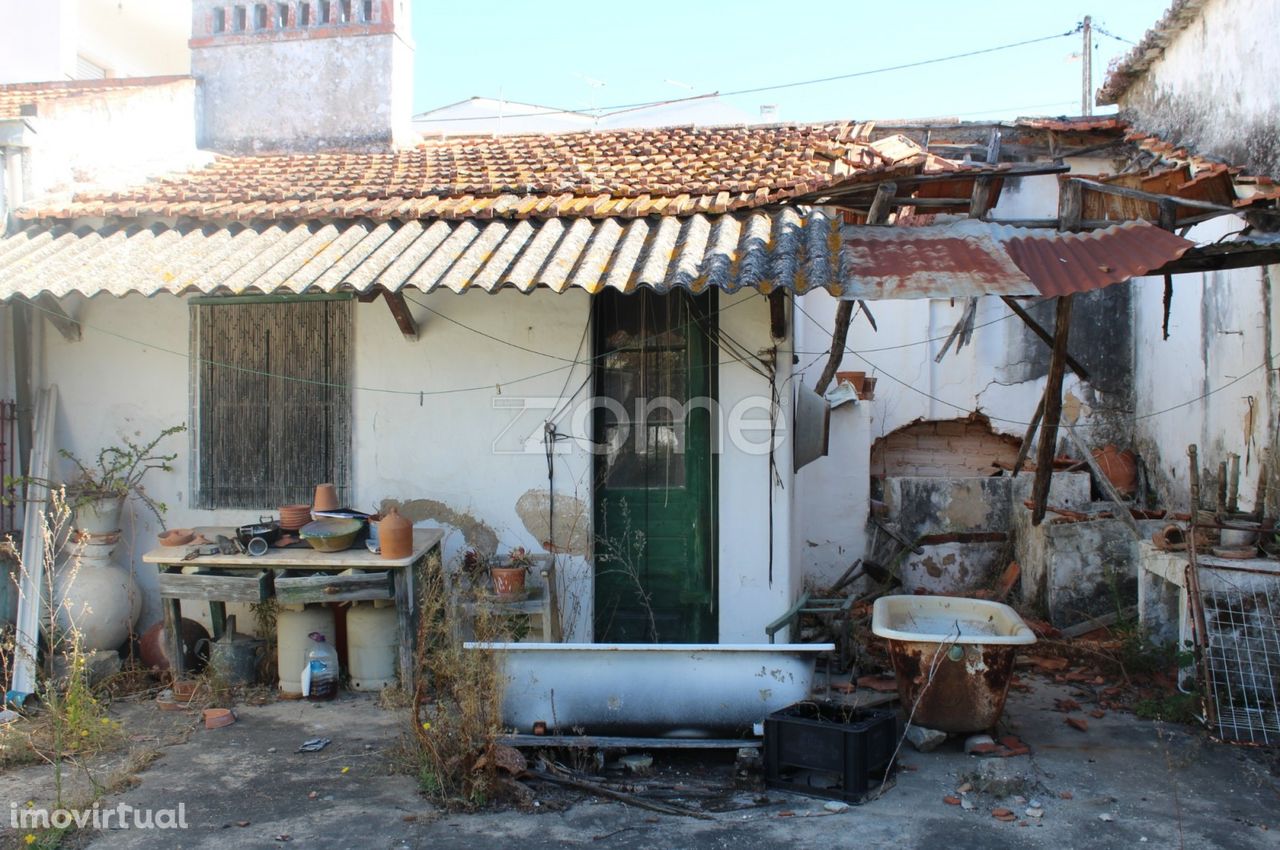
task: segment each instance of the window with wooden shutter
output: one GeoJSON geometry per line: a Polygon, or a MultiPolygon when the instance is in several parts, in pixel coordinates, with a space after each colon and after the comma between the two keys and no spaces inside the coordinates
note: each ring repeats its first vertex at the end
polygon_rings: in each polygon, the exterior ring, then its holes
{"type": "Polygon", "coordinates": [[[350,298],[236,299],[197,299],[191,306],[192,394],[194,508],[273,509],[281,504],[310,503],[316,483],[335,482],[343,505],[350,501],[351,411],[350,374],[353,315],[350,298]]]}

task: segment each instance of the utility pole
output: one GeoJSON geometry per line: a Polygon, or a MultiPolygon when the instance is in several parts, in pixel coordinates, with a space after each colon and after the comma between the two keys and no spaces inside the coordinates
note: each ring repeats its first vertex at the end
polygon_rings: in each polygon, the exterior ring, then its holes
{"type": "Polygon", "coordinates": [[[1082,87],[1081,114],[1085,116],[1091,116],[1093,103],[1092,90],[1092,35],[1091,16],[1086,15],[1083,20],[1082,28],[1083,36],[1082,69],[1082,87]]]}

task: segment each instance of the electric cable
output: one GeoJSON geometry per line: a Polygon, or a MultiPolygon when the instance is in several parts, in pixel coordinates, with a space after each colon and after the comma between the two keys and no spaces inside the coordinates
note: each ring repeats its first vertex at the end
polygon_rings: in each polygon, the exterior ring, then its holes
{"type": "Polygon", "coordinates": [[[1082,31],[1082,23],[1078,23],[1074,28],[1068,31],[1001,45],[918,61],[817,78],[683,97],[608,106],[505,114],[499,115],[415,119],[415,123],[439,123],[531,117],[576,113],[580,114],[601,113],[680,103],[713,97],[731,97],[768,92],[853,79],[878,74],[927,66],[1016,48],[1072,36],[1082,31]]]}

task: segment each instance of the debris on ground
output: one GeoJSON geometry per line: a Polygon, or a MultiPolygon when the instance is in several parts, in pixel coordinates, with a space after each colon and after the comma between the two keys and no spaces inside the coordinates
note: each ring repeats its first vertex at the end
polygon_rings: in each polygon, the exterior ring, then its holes
{"type": "Polygon", "coordinates": [[[976,772],[973,776],[972,783],[977,791],[999,798],[1014,796],[1027,790],[1032,785],[1032,781],[1025,772],[1024,764],[1011,759],[993,758],[985,758],[979,762],[976,772]]]}
{"type": "Polygon", "coordinates": [[[314,738],[306,741],[297,748],[296,752],[318,752],[322,750],[331,743],[331,738],[314,738]]]}
{"type": "Polygon", "coordinates": [[[924,753],[930,752],[947,740],[947,733],[941,731],[915,725],[911,725],[907,729],[905,735],[908,742],[918,751],[924,753]]]}

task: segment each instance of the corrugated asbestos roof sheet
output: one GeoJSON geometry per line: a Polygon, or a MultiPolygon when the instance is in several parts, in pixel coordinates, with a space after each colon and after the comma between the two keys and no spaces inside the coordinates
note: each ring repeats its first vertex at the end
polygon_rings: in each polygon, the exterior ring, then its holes
{"type": "Polygon", "coordinates": [[[917,298],[971,295],[1045,295],[1088,290],[1136,276],[1178,257],[1192,244],[1145,223],[1130,223],[1087,234],[1057,234],[972,221],[929,227],[842,226],[841,214],[821,209],[786,208],[737,214],[621,220],[339,222],[298,224],[259,222],[251,226],[165,225],[73,229],[62,225],[34,225],[0,241],[0,298],[41,294],[224,294],[416,288],[423,291],[545,287],[557,292],[576,287],[587,291],[685,288],[697,292],[713,286],[732,292],[747,287],[767,292],[778,287],[801,293],[820,287],[847,299],[917,298]]]}
{"type": "Polygon", "coordinates": [[[204,221],[458,219],[634,218],[731,212],[783,202],[827,187],[904,174],[1001,171],[1009,166],[957,163],[933,155],[902,135],[870,141],[866,124],[830,123],[720,127],[689,127],[430,139],[413,148],[379,153],[343,152],[219,157],[203,168],[151,180],[123,191],[84,190],[68,198],[37,198],[15,212],[18,219],[67,219],[87,217],[141,217],[190,218],[204,221]]]}

